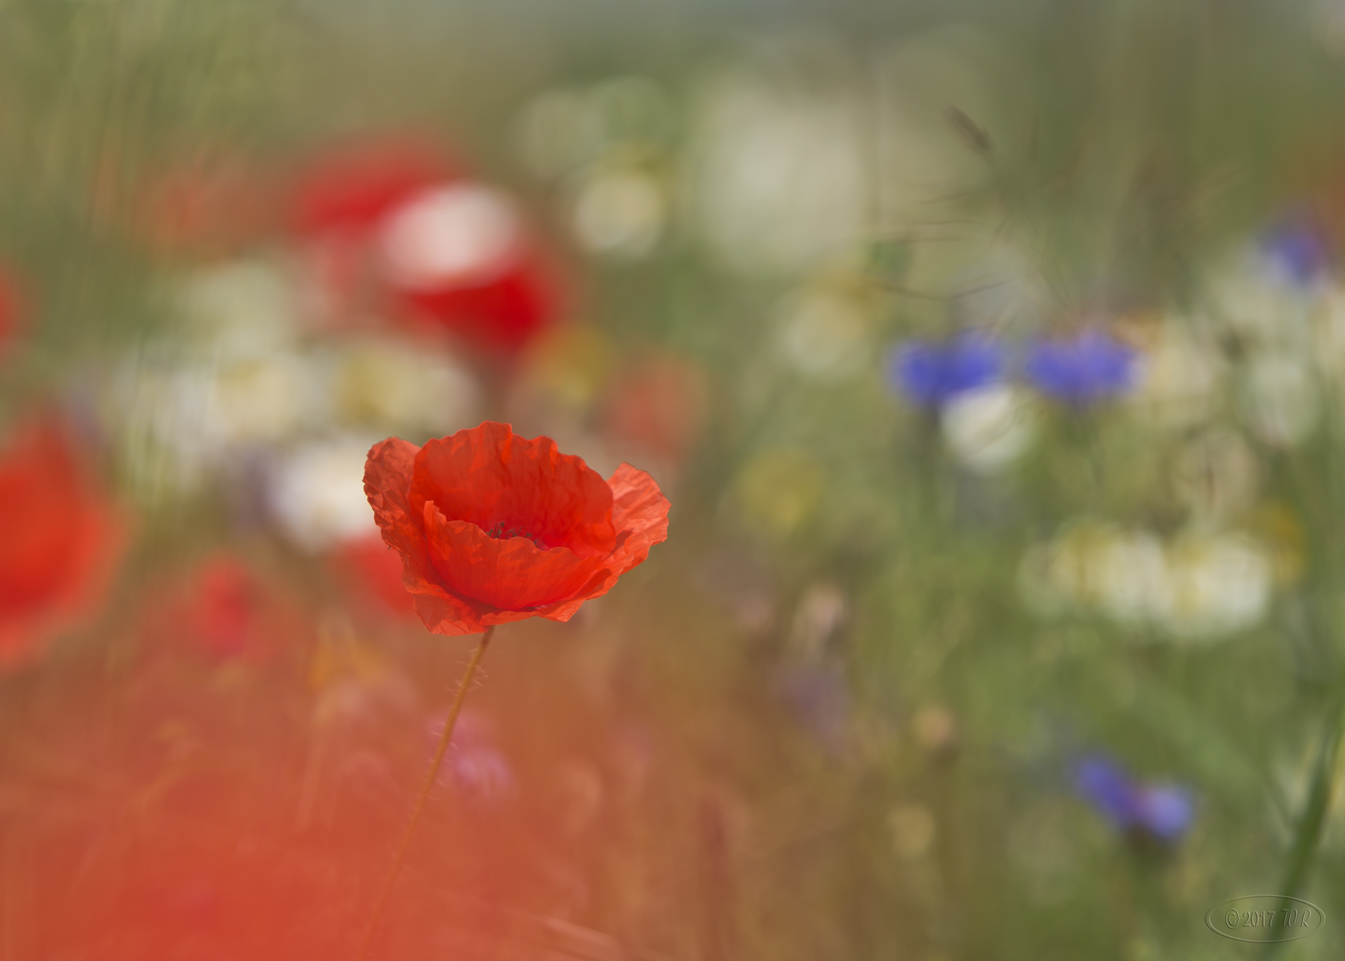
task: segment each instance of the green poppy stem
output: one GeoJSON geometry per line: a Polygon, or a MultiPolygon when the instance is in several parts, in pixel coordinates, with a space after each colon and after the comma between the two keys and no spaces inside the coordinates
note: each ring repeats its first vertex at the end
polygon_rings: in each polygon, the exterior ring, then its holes
{"type": "Polygon", "coordinates": [[[453,730],[478,667],[495,630],[493,625],[487,628],[474,652],[463,677],[443,729],[436,753],[427,774],[420,794],[402,838],[391,868],[363,934],[356,961],[364,961],[400,872],[414,832],[425,806],[452,737],[453,730]]]}
{"type": "MultiPolygon", "coordinates": [[[[1326,716],[1322,740],[1319,746],[1311,783],[1304,806],[1286,862],[1284,875],[1279,890],[1282,905],[1289,907],[1292,899],[1299,893],[1308,877],[1320,842],[1330,805],[1338,755],[1342,738],[1342,726],[1345,722],[1345,703],[1339,695],[1331,699],[1326,716]]],[[[1284,942],[1271,942],[1263,956],[1267,960],[1277,955],[1284,942]]]]}

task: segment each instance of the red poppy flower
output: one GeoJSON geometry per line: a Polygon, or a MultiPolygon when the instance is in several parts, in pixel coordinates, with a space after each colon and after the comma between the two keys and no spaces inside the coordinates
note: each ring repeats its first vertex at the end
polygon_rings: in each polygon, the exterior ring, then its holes
{"type": "Polygon", "coordinates": [[[389,211],[415,193],[440,180],[456,176],[456,170],[433,146],[413,137],[391,137],[339,146],[314,158],[296,177],[290,214],[292,225],[297,233],[310,238],[335,233],[369,234],[389,211]]]}
{"type": "Polygon", "coordinates": [[[339,145],[311,157],[292,174],[285,214],[289,229],[304,243],[303,262],[310,276],[308,298],[319,322],[339,326],[358,321],[363,315],[379,312],[374,252],[378,226],[389,212],[419,190],[455,173],[452,167],[427,143],[408,137],[374,139],[339,145]]]}
{"type": "Polygon", "coordinates": [[[416,193],[392,210],[379,232],[381,267],[390,290],[411,314],[450,330],[479,347],[515,352],[555,319],[559,306],[557,287],[516,204],[502,192],[475,180],[442,181],[416,193]]]}
{"type": "Polygon", "coordinates": [[[343,147],[316,161],[297,178],[289,217],[294,231],[309,242],[309,261],[316,283],[315,300],[338,319],[378,310],[366,303],[381,296],[408,318],[421,319],[486,350],[514,352],[558,315],[559,303],[552,274],[545,266],[522,212],[501,192],[463,174],[427,144],[408,138],[343,147]]]}
{"type": "Polygon", "coordinates": [[[306,238],[335,233],[370,233],[388,212],[411,195],[440,180],[457,177],[457,168],[436,148],[414,136],[396,136],[339,145],[314,157],[296,176],[290,214],[293,229],[306,238]]]}
{"type": "Polygon", "coordinates": [[[122,525],[113,506],[86,476],[63,430],[45,421],[20,428],[0,455],[0,580],[0,669],[34,656],[43,641],[78,618],[101,595],[122,540],[122,525]]]}
{"type": "Polygon", "coordinates": [[[478,633],[490,626],[536,616],[567,621],[585,601],[605,594],[623,573],[645,560],[651,547],[666,539],[669,503],[651,476],[624,463],[606,482],[578,457],[561,454],[551,438],[522,439],[506,424],[487,422],[419,447],[394,437],[373,446],[366,463],[365,489],[386,543],[402,555],[404,587],[413,595],[417,612],[432,632],[447,635],[478,633]]]}
{"type": "Polygon", "coordinates": [[[408,288],[397,292],[410,310],[430,323],[452,331],[476,346],[514,354],[522,348],[538,333],[552,323],[558,313],[559,298],[553,275],[536,260],[525,260],[512,267],[502,276],[488,283],[458,286],[454,284],[432,285],[422,289],[408,288]]]}

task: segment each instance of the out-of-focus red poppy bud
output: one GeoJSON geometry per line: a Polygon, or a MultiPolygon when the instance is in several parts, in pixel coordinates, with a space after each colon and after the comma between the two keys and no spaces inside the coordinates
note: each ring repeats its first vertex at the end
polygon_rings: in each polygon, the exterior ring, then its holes
{"type": "Polygon", "coordinates": [[[457,176],[456,169],[440,152],[422,140],[407,136],[340,145],[315,156],[292,176],[286,214],[288,230],[302,242],[302,255],[307,277],[307,298],[312,319],[321,325],[341,327],[363,319],[363,315],[379,312],[385,294],[376,261],[376,237],[385,218],[400,204],[428,186],[457,176]]]}
{"type": "Polygon", "coordinates": [[[290,215],[291,227],[295,232],[310,239],[332,234],[369,234],[389,211],[419,191],[437,182],[456,178],[457,170],[439,151],[423,141],[412,137],[384,139],[339,147],[320,156],[299,172],[295,180],[290,215]]]}
{"type": "Polygon", "coordinates": [[[9,668],[36,657],[51,636],[76,624],[100,603],[124,543],[125,525],[117,509],[82,463],[71,435],[57,422],[44,419],[26,423],[14,431],[0,453],[0,669],[9,668]]]}
{"type": "Polygon", "coordinates": [[[604,419],[607,432],[618,444],[628,445],[673,465],[680,463],[702,429],[706,414],[708,390],[704,370],[692,363],[670,355],[650,359],[633,367],[617,379],[608,395],[604,419]]]}
{"type": "Polygon", "coordinates": [[[421,317],[454,333],[476,346],[513,354],[556,319],[560,300],[556,285],[546,271],[533,264],[527,264],[494,283],[478,286],[403,292],[405,302],[421,317]]]}
{"type": "Polygon", "coordinates": [[[373,600],[385,611],[400,615],[413,615],[412,598],[403,585],[402,576],[403,567],[400,555],[385,544],[380,534],[374,533],[367,537],[348,540],[335,547],[331,553],[331,560],[339,578],[360,594],[373,600]]]}
{"type": "Polygon", "coordinates": [[[541,257],[519,207],[502,191],[473,180],[444,181],[415,194],[388,216],[380,236],[381,265],[391,290],[413,313],[442,326],[479,347],[515,352],[555,319],[560,304],[558,285],[541,257]]]}
{"type": "Polygon", "coordinates": [[[150,604],[147,625],[149,635],[162,649],[187,645],[213,660],[262,662],[274,658],[285,646],[302,646],[309,627],[302,612],[256,572],[244,559],[224,550],[204,559],[157,601],[150,604]]]}
{"type": "Polygon", "coordinates": [[[292,231],[304,240],[315,309],[324,323],[339,323],[387,308],[447,330],[478,348],[513,353],[556,317],[559,306],[558,285],[543,261],[521,211],[505,193],[468,177],[425,142],[403,137],[344,147],[319,159],[296,177],[289,216],[292,231]]]}
{"type": "Polygon", "coordinates": [[[260,587],[245,564],[233,557],[220,556],[205,563],[197,573],[193,597],[189,599],[185,627],[189,636],[210,654],[223,658],[242,657],[254,647],[257,628],[260,587]]]}

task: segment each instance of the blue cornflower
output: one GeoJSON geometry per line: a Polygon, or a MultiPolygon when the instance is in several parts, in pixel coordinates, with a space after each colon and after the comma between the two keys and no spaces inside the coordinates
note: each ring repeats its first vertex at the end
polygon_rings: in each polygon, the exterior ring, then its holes
{"type": "Polygon", "coordinates": [[[1141,787],[1138,800],[1141,824],[1151,833],[1168,843],[1175,843],[1184,835],[1194,818],[1195,808],[1193,792],[1179,785],[1163,784],[1153,784],[1141,787]]]}
{"type": "Polygon", "coordinates": [[[1317,225],[1302,216],[1285,220],[1264,233],[1260,241],[1261,250],[1274,266],[1291,282],[1300,286],[1309,286],[1326,275],[1331,267],[1332,251],[1326,235],[1317,225]]]}
{"type": "Polygon", "coordinates": [[[965,333],[946,341],[912,340],[899,345],[891,353],[888,366],[889,378],[893,385],[913,403],[922,406],[939,406],[962,393],[991,384],[1000,379],[1003,362],[1003,350],[999,344],[983,335],[965,333]]]}
{"type": "Polygon", "coordinates": [[[1189,828],[1195,816],[1194,794],[1188,789],[1174,784],[1138,782],[1117,762],[1106,756],[1090,755],[1076,762],[1072,769],[1074,790],[1119,831],[1130,834],[1146,835],[1168,844],[1176,844],[1189,828]]]}
{"type": "Polygon", "coordinates": [[[1068,340],[1038,340],[1030,347],[1024,370],[1029,381],[1041,392],[1073,406],[1082,407],[1126,392],[1132,387],[1135,375],[1137,355],[1135,350],[1100,330],[1087,328],[1068,340]]]}

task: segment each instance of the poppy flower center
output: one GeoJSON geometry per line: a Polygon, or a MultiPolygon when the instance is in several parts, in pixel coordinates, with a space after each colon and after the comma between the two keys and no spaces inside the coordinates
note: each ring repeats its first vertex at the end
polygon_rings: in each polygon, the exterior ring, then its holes
{"type": "Polygon", "coordinates": [[[541,550],[548,550],[549,548],[541,538],[518,526],[507,527],[505,521],[498,521],[495,525],[486,531],[488,536],[497,539],[509,539],[515,537],[521,537],[531,541],[541,550]]]}

